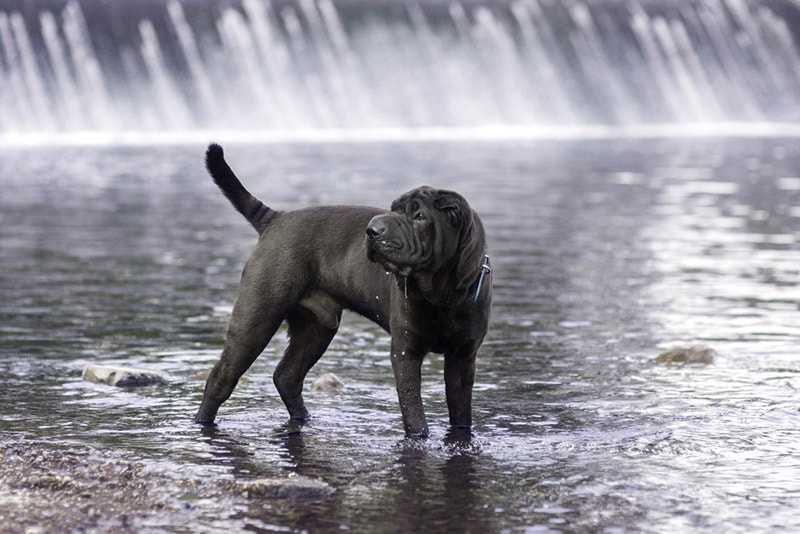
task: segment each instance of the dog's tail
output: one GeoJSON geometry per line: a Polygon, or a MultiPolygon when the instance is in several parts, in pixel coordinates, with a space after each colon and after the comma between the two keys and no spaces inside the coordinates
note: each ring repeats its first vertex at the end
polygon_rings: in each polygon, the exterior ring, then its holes
{"type": "Polygon", "coordinates": [[[233,205],[251,224],[261,235],[276,212],[265,205],[248,191],[245,188],[225,160],[222,147],[215,143],[211,143],[206,152],[205,163],[208,171],[216,184],[233,205]]]}

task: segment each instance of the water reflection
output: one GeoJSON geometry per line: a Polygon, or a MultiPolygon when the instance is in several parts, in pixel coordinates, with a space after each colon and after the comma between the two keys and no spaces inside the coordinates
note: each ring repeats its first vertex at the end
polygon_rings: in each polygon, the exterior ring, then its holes
{"type": "Polygon", "coordinates": [[[654,223],[647,233],[660,238],[651,241],[659,269],[663,274],[662,283],[654,289],[662,294],[668,311],[658,319],[679,338],[690,332],[707,341],[730,340],[776,342],[795,340],[800,332],[796,321],[798,298],[790,291],[797,286],[798,242],[800,219],[791,215],[800,198],[792,189],[796,181],[790,177],[799,174],[796,161],[786,157],[786,150],[780,142],[772,148],[756,141],[751,150],[736,154],[701,154],[699,150],[688,150],[673,157],[653,176],[661,184],[654,223]]]}
{"type": "Polygon", "coordinates": [[[482,480],[476,468],[474,454],[467,451],[452,453],[444,458],[434,458],[426,451],[418,447],[409,446],[403,448],[394,466],[387,493],[394,496],[393,502],[387,502],[393,522],[403,532],[417,532],[425,530],[446,530],[450,528],[489,532],[495,529],[482,509],[483,500],[480,495],[487,481],[482,480]]]}

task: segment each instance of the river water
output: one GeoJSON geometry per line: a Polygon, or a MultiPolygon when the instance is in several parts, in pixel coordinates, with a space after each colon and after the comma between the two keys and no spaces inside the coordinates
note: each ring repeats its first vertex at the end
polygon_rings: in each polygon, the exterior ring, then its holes
{"type": "Polygon", "coordinates": [[[176,494],[191,509],[182,515],[153,517],[140,525],[180,532],[251,530],[398,532],[458,530],[476,532],[714,531],[727,533],[800,529],[800,442],[798,438],[800,373],[800,154],[796,139],[690,139],[254,144],[226,145],[228,159],[252,191],[274,207],[284,209],[322,203],[388,204],[401,193],[423,183],[460,190],[480,213],[488,231],[494,274],[494,306],[490,333],[480,353],[474,405],[475,435],[469,442],[449,440],[440,356],[429,357],[424,367],[424,395],[433,436],[421,443],[404,442],[388,355],[389,337],[365,319],[347,315],[337,338],[309,378],[333,371],[348,385],[342,393],[307,392],[307,404],[314,418],[300,430],[291,427],[270,378],[286,339],[278,335],[221,410],[216,430],[202,429],[191,422],[203,390],[202,375],[217,359],[243,264],[256,235],[215,188],[201,166],[204,145],[4,147],[0,169],[0,423],[3,437],[135,461],[164,476],[245,481],[294,473],[327,481],[337,491],[327,500],[289,502],[234,501],[225,506],[176,494]],[[81,369],[90,363],[143,367],[168,373],[169,383],[157,387],[122,389],[81,381],[81,369]],[[655,360],[663,349],[705,344],[716,352],[713,363],[665,365],[655,360]]]}

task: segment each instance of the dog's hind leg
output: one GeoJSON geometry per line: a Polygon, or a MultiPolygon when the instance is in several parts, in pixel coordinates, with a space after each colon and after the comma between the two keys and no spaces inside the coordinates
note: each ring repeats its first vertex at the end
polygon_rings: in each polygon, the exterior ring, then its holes
{"type": "Polygon", "coordinates": [[[289,343],[281,360],[275,369],[273,377],[274,383],[292,419],[307,420],[309,416],[302,395],[304,380],[309,370],[315,365],[327,348],[337,331],[341,310],[332,310],[320,317],[319,310],[312,311],[301,305],[287,316],[289,343]]]}
{"type": "Polygon", "coordinates": [[[263,300],[259,295],[264,292],[260,291],[240,292],[233,309],[221,357],[208,376],[201,405],[195,418],[196,422],[203,424],[213,424],[220,405],[228,399],[242,376],[262,352],[284,320],[286,313],[285,306],[269,305],[273,302],[284,302],[288,299],[276,298],[263,300]]]}
{"type": "Polygon", "coordinates": [[[224,348],[220,359],[212,369],[207,379],[202,402],[195,418],[195,422],[208,425],[213,423],[220,405],[228,399],[242,376],[262,352],[282,322],[281,318],[259,325],[257,329],[246,332],[238,332],[233,327],[229,329],[224,348]]]}

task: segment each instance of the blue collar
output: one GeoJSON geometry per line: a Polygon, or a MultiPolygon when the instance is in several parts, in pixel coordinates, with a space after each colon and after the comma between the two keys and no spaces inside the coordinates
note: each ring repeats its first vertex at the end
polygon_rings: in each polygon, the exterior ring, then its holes
{"type": "Polygon", "coordinates": [[[485,254],[481,267],[481,271],[478,278],[477,286],[475,294],[473,301],[477,301],[479,296],[484,278],[486,274],[491,272],[491,268],[489,264],[489,255],[485,254]]]}

